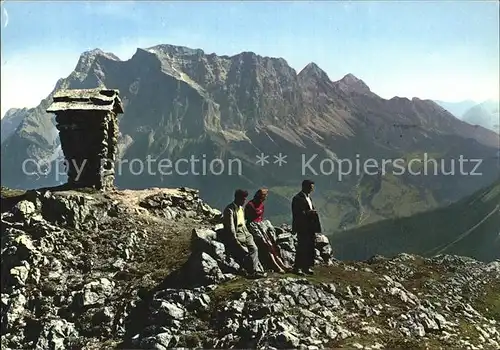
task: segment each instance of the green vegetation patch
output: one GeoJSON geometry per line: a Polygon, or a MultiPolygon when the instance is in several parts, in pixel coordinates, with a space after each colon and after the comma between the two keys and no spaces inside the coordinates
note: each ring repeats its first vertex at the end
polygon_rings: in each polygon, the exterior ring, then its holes
{"type": "Polygon", "coordinates": [[[483,295],[475,301],[473,306],[480,312],[490,319],[496,320],[500,323],[500,280],[495,280],[497,281],[493,281],[485,287],[485,290],[483,295]]]}
{"type": "Polygon", "coordinates": [[[89,187],[85,187],[87,188],[79,188],[74,190],[77,192],[79,192],[89,194],[96,194],[101,192],[101,191],[95,188],[89,187]]]}
{"type": "Polygon", "coordinates": [[[191,241],[192,223],[186,222],[178,221],[172,224],[165,222],[152,222],[145,218],[141,218],[140,227],[145,227],[147,232],[145,246],[138,254],[137,261],[132,268],[124,276],[120,276],[121,279],[130,280],[131,285],[136,285],[146,289],[150,289],[162,283],[167,276],[182,266],[187,260],[191,252],[191,241]]]}

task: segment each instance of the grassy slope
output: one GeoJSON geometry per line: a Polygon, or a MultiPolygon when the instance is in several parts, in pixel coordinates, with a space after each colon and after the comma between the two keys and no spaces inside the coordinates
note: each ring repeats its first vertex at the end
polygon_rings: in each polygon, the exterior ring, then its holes
{"type": "MultiPolygon", "coordinates": [[[[380,188],[374,188],[374,183],[366,182],[357,187],[353,187],[350,193],[345,193],[329,189],[319,188],[314,195],[314,200],[322,219],[323,227],[326,233],[334,232],[341,225],[345,224],[348,228],[357,227],[393,217],[406,217],[435,208],[439,205],[429,190],[422,194],[417,187],[406,184],[396,176],[388,173],[382,177],[380,188]]],[[[298,191],[297,187],[280,186],[282,187],[271,187],[271,196],[278,196],[290,203],[292,198],[298,191]]],[[[291,213],[283,215],[267,215],[273,223],[291,222],[291,213]]]]}
{"type": "Polygon", "coordinates": [[[499,235],[500,219],[500,211],[498,207],[500,200],[500,180],[497,180],[493,185],[447,207],[415,215],[411,217],[386,220],[351,230],[336,233],[331,237],[337,257],[343,259],[366,259],[376,254],[385,255],[392,255],[402,252],[430,255],[441,253],[445,253],[470,256],[482,260],[493,260],[500,257],[500,239],[499,235]]]}

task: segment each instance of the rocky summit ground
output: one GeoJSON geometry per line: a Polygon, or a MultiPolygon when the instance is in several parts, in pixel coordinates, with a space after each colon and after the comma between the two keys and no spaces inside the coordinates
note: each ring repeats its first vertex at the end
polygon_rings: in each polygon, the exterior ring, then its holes
{"type": "MultiPolygon", "coordinates": [[[[500,342],[500,261],[484,263],[463,257],[444,255],[428,258],[404,254],[389,258],[376,256],[364,262],[339,261],[331,257],[330,244],[318,243],[316,275],[301,278],[290,274],[270,274],[265,279],[251,280],[241,276],[239,267],[217,240],[220,212],[203,203],[195,190],[181,188],[101,193],[93,191],[32,191],[25,193],[3,194],[1,221],[1,264],[2,272],[1,305],[2,329],[1,344],[3,349],[86,349],[131,348],[163,349],[175,347],[204,348],[408,348],[499,349],[500,342]]],[[[286,261],[292,261],[294,256],[294,238],[286,227],[278,227],[279,244],[286,261]]]]}

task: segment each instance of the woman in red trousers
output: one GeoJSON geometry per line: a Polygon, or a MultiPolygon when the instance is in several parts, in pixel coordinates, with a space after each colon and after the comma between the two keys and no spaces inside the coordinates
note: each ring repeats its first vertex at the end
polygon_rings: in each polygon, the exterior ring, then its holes
{"type": "Polygon", "coordinates": [[[290,270],[290,267],[286,266],[279,254],[279,249],[276,244],[276,237],[273,236],[274,229],[268,220],[264,220],[264,202],[267,198],[268,193],[268,189],[262,188],[255,193],[254,198],[247,203],[245,207],[245,217],[248,229],[256,239],[255,241],[259,248],[259,255],[262,264],[273,270],[282,273],[290,270]]]}

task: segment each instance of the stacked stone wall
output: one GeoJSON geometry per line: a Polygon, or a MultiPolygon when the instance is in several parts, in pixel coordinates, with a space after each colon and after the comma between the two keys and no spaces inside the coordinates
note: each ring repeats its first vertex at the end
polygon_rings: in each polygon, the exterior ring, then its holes
{"type": "Polygon", "coordinates": [[[56,119],[61,145],[68,167],[67,172],[69,185],[76,188],[87,187],[92,187],[100,189],[111,188],[114,183],[114,162],[116,157],[118,132],[117,118],[115,113],[107,111],[68,111],[57,113],[56,119]]]}

